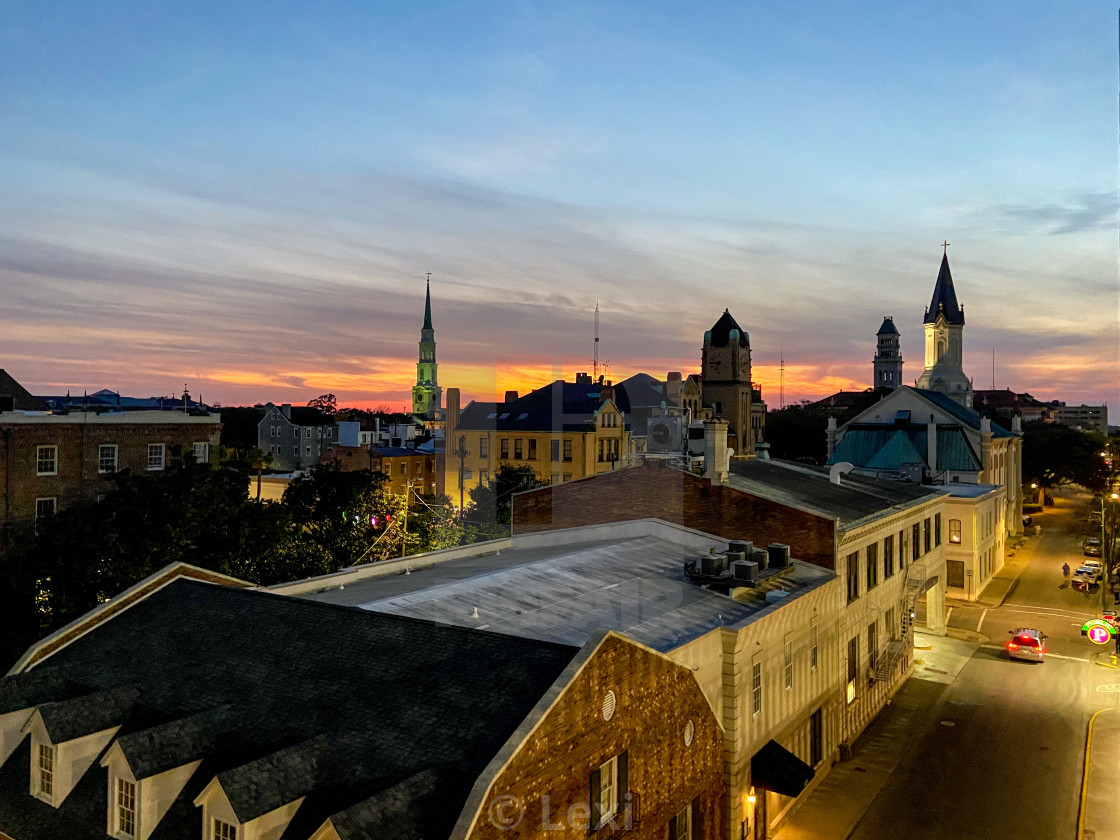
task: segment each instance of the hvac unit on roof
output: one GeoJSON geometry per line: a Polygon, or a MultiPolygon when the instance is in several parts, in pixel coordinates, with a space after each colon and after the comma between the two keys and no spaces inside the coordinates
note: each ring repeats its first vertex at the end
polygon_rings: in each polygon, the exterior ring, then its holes
{"type": "Polygon", "coordinates": [[[647,451],[654,452],[678,452],[682,451],[683,429],[683,418],[679,416],[659,416],[650,418],[647,423],[647,451]]]}

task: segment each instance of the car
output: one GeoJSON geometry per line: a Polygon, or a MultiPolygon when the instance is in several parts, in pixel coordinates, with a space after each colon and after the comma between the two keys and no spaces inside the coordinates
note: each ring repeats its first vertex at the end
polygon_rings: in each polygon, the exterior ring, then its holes
{"type": "Polygon", "coordinates": [[[1098,583],[1101,577],[1102,571],[1099,566],[1089,565],[1082,565],[1075,570],[1072,577],[1072,581],[1074,588],[1087,590],[1092,586],[1098,583]]]}
{"type": "Polygon", "coordinates": [[[1083,555],[1091,557],[1098,557],[1102,556],[1102,550],[1100,537],[1091,536],[1085,539],[1083,546],[1083,555]]]}
{"type": "Polygon", "coordinates": [[[1101,561],[1096,559],[1087,559],[1082,562],[1081,567],[1091,567],[1097,570],[1098,575],[1103,574],[1103,569],[1101,561]]]}
{"type": "Polygon", "coordinates": [[[1007,644],[1008,655],[1012,659],[1018,659],[1027,661],[1042,662],[1046,653],[1045,644],[1047,636],[1038,630],[1030,628],[1020,628],[1008,632],[1012,637],[1007,644]]]}

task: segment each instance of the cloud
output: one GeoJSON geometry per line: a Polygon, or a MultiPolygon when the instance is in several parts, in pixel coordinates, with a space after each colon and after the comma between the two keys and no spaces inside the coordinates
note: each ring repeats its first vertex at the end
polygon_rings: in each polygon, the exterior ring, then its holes
{"type": "Polygon", "coordinates": [[[1017,203],[989,204],[971,208],[970,213],[980,225],[987,229],[1000,230],[1019,235],[1041,234],[1056,235],[1074,234],[1089,231],[1115,231],[1117,226],[1117,197],[1115,193],[1084,193],[1070,197],[1066,203],[1017,203]]]}

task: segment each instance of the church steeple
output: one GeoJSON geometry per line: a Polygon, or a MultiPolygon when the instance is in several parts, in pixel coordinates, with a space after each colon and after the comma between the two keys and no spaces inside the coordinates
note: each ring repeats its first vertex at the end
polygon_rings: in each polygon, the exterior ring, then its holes
{"type": "Polygon", "coordinates": [[[412,390],[413,413],[431,417],[441,410],[442,389],[438,386],[438,365],[436,359],[436,345],[431,315],[430,272],[427,273],[424,318],[420,339],[416,383],[412,390]]]}
{"type": "MultiPolygon", "coordinates": [[[[917,387],[945,394],[965,408],[972,408],[973,389],[970,381],[963,371],[963,328],[965,323],[963,307],[958,304],[946,252],[943,256],[932,299],[924,318],[925,344],[925,369],[916,383],[917,387]]],[[[943,242],[943,246],[947,248],[949,243],[943,242]]]]}
{"type": "Polygon", "coordinates": [[[958,303],[948,262],[946,253],[943,257],[931,302],[925,313],[924,323],[930,324],[936,322],[938,315],[943,314],[947,324],[961,325],[965,323],[963,308],[958,303]]]}

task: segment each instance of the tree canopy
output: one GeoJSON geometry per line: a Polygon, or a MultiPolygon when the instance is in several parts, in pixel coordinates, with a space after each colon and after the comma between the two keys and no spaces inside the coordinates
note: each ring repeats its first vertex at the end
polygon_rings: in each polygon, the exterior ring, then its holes
{"type": "Polygon", "coordinates": [[[1036,421],[1023,424],[1022,478],[1025,484],[1036,483],[1043,487],[1050,487],[1066,482],[1073,482],[1093,490],[1102,490],[1107,482],[1107,466],[1100,453],[1105,451],[1106,439],[1100,434],[1080,431],[1058,423],[1036,421]]]}

